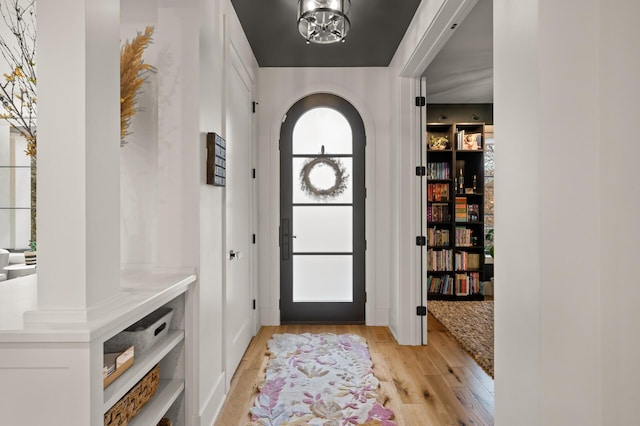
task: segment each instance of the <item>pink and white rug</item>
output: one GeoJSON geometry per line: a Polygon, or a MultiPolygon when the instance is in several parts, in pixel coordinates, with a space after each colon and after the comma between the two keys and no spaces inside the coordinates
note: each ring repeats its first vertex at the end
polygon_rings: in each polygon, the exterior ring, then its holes
{"type": "Polygon", "coordinates": [[[370,424],[389,426],[395,426],[393,411],[383,406],[378,396],[379,381],[374,376],[369,352],[365,340],[358,335],[312,334],[274,334],[268,344],[271,357],[268,363],[264,382],[260,386],[260,393],[250,411],[252,419],[251,425],[259,426],[292,425],[312,425],[335,426],[370,424]]]}

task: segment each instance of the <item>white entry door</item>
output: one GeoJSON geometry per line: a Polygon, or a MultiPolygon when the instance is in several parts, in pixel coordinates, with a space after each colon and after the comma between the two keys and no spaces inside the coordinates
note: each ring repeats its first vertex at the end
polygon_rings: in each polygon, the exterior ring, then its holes
{"type": "Polygon", "coordinates": [[[225,307],[226,377],[228,385],[253,335],[253,295],[251,275],[251,265],[252,205],[251,201],[252,193],[252,128],[251,93],[252,83],[233,48],[230,48],[231,64],[228,75],[228,83],[226,89],[227,110],[226,127],[227,171],[226,186],[226,302],[225,307]]]}

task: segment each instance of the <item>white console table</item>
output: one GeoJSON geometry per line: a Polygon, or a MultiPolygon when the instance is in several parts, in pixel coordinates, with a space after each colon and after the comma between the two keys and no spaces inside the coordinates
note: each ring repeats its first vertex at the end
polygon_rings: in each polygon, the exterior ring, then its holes
{"type": "Polygon", "coordinates": [[[154,397],[133,420],[130,425],[156,425],[164,415],[171,417],[175,426],[188,425],[185,389],[189,383],[189,357],[184,353],[189,351],[193,310],[191,292],[197,278],[192,274],[157,273],[145,272],[124,272],[121,277],[121,293],[101,306],[97,307],[89,322],[79,323],[29,323],[24,321],[24,313],[36,309],[37,297],[37,275],[24,276],[3,283],[0,287],[0,395],[1,424],[86,426],[103,424],[103,415],[156,364],[160,363],[160,385],[154,397]],[[146,315],[163,306],[170,307],[175,311],[168,334],[145,353],[137,354],[134,365],[103,390],[103,346],[105,341],[146,315]]]}

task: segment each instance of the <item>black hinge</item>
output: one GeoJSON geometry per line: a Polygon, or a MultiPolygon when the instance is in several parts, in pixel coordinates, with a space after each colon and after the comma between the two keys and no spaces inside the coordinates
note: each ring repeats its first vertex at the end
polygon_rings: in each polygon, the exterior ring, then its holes
{"type": "Polygon", "coordinates": [[[252,234],[252,243],[255,244],[256,244],[256,234],[252,234]]]}
{"type": "Polygon", "coordinates": [[[259,104],[259,103],[254,101],[252,103],[252,111],[255,115],[256,111],[257,104],[258,106],[259,104]]]}
{"type": "Polygon", "coordinates": [[[416,169],[416,176],[425,176],[426,174],[426,167],[424,166],[417,166],[416,169]]]}
{"type": "Polygon", "coordinates": [[[367,294],[365,291],[365,303],[367,303],[367,294]]]}
{"type": "Polygon", "coordinates": [[[256,310],[256,300],[254,299],[253,298],[252,305],[253,310],[256,310]]]}
{"type": "Polygon", "coordinates": [[[367,198],[368,194],[367,188],[365,186],[364,193],[365,199],[367,198]]]}
{"type": "Polygon", "coordinates": [[[419,246],[426,246],[426,237],[424,236],[417,236],[416,239],[416,245],[419,246]]]}
{"type": "Polygon", "coordinates": [[[417,107],[422,107],[426,106],[426,98],[423,96],[418,96],[415,101],[417,107]]]}
{"type": "Polygon", "coordinates": [[[427,310],[426,306],[417,306],[416,311],[416,315],[419,316],[426,316],[427,314],[427,310]]]}
{"type": "Polygon", "coordinates": [[[254,167],[252,170],[252,178],[255,179],[256,177],[256,170],[254,167]]]}
{"type": "Polygon", "coordinates": [[[367,248],[367,240],[364,241],[365,245],[364,243],[365,249],[366,252],[367,248]]]}
{"type": "Polygon", "coordinates": [[[278,302],[279,308],[281,311],[282,307],[281,299],[279,299],[279,304],[278,302]]]}

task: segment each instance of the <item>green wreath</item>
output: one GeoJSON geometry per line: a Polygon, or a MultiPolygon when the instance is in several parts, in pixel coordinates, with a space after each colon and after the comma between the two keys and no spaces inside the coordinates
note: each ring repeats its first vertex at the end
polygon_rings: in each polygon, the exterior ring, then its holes
{"type": "Polygon", "coordinates": [[[300,175],[300,185],[303,192],[316,199],[324,200],[336,197],[344,192],[347,187],[347,183],[349,175],[346,173],[346,169],[339,159],[324,157],[316,157],[306,161],[301,170],[300,175]],[[333,169],[335,177],[334,183],[331,187],[324,189],[316,187],[311,181],[310,175],[314,168],[321,165],[325,165],[333,169]]]}

